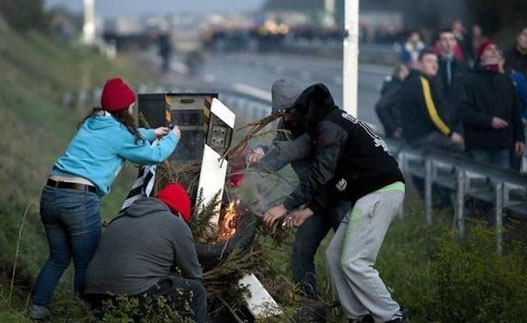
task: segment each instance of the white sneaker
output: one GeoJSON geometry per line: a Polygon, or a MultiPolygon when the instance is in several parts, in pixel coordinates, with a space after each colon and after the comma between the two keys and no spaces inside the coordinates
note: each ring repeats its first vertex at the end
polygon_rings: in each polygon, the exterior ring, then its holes
{"type": "Polygon", "coordinates": [[[30,311],[29,315],[31,319],[37,320],[41,320],[47,318],[49,315],[49,309],[43,306],[33,304],[30,311]]]}

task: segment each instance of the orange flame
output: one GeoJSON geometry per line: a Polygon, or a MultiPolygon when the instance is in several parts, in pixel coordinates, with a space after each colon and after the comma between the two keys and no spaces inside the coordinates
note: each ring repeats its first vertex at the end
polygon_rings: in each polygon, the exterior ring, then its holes
{"type": "Polygon", "coordinates": [[[237,201],[230,202],[226,210],[223,220],[220,224],[220,228],[218,238],[221,240],[226,240],[233,236],[236,232],[236,224],[237,216],[236,209],[240,203],[240,200],[235,200],[237,201]]]}

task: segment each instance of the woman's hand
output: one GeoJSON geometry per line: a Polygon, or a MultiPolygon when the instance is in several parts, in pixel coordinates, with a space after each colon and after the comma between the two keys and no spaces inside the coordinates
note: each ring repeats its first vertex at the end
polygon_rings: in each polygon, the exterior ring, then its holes
{"type": "Polygon", "coordinates": [[[177,138],[179,140],[181,136],[181,134],[180,130],[178,126],[174,126],[172,130],[171,130],[172,132],[177,138]]]}
{"type": "Polygon", "coordinates": [[[160,138],[168,134],[170,130],[166,127],[159,127],[155,129],[154,130],[154,131],[156,138],[160,138]]]}

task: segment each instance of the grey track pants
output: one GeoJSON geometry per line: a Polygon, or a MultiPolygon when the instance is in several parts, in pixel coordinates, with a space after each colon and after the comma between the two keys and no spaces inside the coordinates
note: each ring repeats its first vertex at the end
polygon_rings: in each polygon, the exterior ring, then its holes
{"type": "Polygon", "coordinates": [[[381,279],[377,270],[373,267],[387,231],[392,221],[402,204],[405,195],[403,182],[397,182],[365,196],[357,201],[350,214],[343,219],[326,252],[326,265],[335,291],[342,308],[348,319],[356,319],[367,314],[371,314],[377,322],[384,322],[401,317],[400,306],[395,302],[381,279]]]}

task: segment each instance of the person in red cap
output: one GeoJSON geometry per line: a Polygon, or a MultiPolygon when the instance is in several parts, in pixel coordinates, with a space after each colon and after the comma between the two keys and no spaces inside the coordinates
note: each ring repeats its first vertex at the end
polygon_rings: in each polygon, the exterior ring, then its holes
{"type": "Polygon", "coordinates": [[[116,218],[110,222],[103,235],[86,273],[86,299],[96,307],[100,306],[101,302],[119,295],[138,297],[141,304],[145,296],[164,296],[172,307],[184,317],[188,317],[197,322],[205,322],[207,302],[206,292],[201,282],[202,270],[199,263],[191,230],[187,224],[191,220],[190,200],[185,189],[177,184],[170,184],[160,191],[155,198],[145,197],[138,200],[116,218]],[[188,301],[193,313],[186,311],[183,304],[188,301]],[[180,273],[176,276],[174,268],[180,273]]]}
{"type": "Polygon", "coordinates": [[[511,80],[503,71],[503,58],[496,43],[490,39],[481,44],[477,50],[477,65],[474,71],[466,81],[459,111],[465,133],[465,149],[474,160],[504,168],[511,168],[510,160],[511,154],[521,155],[524,149],[525,138],[520,113],[520,103],[511,80]]]}
{"type": "Polygon", "coordinates": [[[84,280],[86,268],[97,246],[101,232],[100,198],[108,194],[112,184],[126,160],[139,164],[154,164],[162,162],[172,154],[179,140],[180,134],[176,126],[171,132],[167,128],[147,129],[138,128],[132,115],[133,107],[137,97],[134,92],[120,77],[107,80],[102,93],[100,107],[95,108],[78,126],[78,131],[69,143],[64,152],[54,163],[46,184],[43,189],[40,202],[41,218],[45,228],[49,247],[50,255],[40,272],[35,285],[30,318],[39,319],[47,318],[53,291],[72,258],[75,266],[75,276],[74,289],[77,296],[82,296],[84,292],[84,280]],[[150,145],[157,138],[161,138],[158,145],[150,145]]]}

